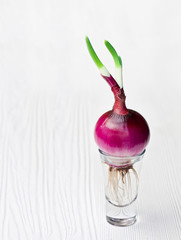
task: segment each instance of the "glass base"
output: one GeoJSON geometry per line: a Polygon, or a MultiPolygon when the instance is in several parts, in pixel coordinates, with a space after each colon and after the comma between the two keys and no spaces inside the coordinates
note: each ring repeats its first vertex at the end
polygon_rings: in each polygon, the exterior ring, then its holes
{"type": "Polygon", "coordinates": [[[136,221],[136,200],[133,202],[125,206],[117,206],[113,204],[109,201],[106,198],[106,218],[107,222],[113,225],[123,227],[133,225],[136,221]]]}
{"type": "Polygon", "coordinates": [[[106,216],[106,218],[107,222],[113,225],[117,226],[124,227],[132,225],[136,222],[136,216],[134,217],[123,219],[113,218],[106,216]]]}

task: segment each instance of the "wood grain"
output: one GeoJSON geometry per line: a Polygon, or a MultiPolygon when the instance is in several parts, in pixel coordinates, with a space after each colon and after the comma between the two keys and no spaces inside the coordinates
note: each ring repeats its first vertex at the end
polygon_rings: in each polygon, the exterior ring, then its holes
{"type": "Polygon", "coordinates": [[[171,239],[177,240],[181,239],[181,187],[181,168],[178,148],[180,144],[178,135],[172,136],[167,132],[160,132],[156,129],[152,129],[152,141],[145,157],[140,184],[138,203],[139,220],[134,226],[126,228],[119,228],[110,225],[105,221],[103,175],[100,161],[93,137],[94,122],[98,114],[94,107],[96,103],[93,98],[84,99],[78,95],[71,99],[62,95],[30,94],[19,95],[13,91],[10,100],[9,93],[1,94],[0,119],[1,128],[0,134],[0,239],[5,240],[30,240],[34,239],[59,240],[101,239],[105,240],[116,239],[146,239],[150,240],[171,239]]]}

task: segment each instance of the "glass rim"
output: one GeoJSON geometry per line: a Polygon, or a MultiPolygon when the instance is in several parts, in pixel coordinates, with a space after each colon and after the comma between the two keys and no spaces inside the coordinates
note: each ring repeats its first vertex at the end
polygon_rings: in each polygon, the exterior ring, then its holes
{"type": "Polygon", "coordinates": [[[130,156],[126,157],[121,157],[109,155],[105,153],[100,149],[98,149],[99,153],[107,157],[110,157],[116,159],[132,159],[143,156],[145,154],[146,150],[145,148],[143,151],[143,152],[137,155],[132,156],[128,157],[130,156]]]}
{"type": "Polygon", "coordinates": [[[98,149],[99,152],[103,161],[108,164],[112,166],[124,166],[122,167],[132,165],[137,162],[141,160],[143,157],[146,151],[146,149],[143,150],[143,152],[137,155],[128,157],[122,157],[112,156],[107,154],[102,151],[103,150],[98,149]]]}

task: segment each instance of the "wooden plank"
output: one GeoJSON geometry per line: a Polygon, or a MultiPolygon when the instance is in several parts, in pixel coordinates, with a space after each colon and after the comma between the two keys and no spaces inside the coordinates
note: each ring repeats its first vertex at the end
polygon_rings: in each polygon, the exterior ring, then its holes
{"type": "Polygon", "coordinates": [[[157,129],[152,128],[152,141],[145,156],[140,183],[138,203],[138,211],[139,215],[138,222],[133,226],[126,228],[120,228],[109,225],[106,221],[104,206],[104,184],[101,164],[96,146],[93,137],[94,121],[97,115],[94,103],[91,98],[84,100],[78,95],[72,99],[58,96],[30,95],[16,97],[16,108],[12,111],[8,111],[13,105],[6,95],[1,96],[1,120],[0,182],[0,235],[3,240],[18,239],[18,240],[31,239],[102,239],[106,240],[115,239],[181,239],[181,207],[180,202],[181,194],[180,185],[181,181],[180,172],[180,163],[178,146],[180,146],[179,135],[174,135],[174,139],[170,133],[156,131],[157,129]]]}

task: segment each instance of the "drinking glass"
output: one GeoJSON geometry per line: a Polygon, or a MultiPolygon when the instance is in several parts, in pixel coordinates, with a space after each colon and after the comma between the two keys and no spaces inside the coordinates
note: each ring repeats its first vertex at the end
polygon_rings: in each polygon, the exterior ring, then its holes
{"type": "Polygon", "coordinates": [[[106,207],[106,216],[107,222],[113,225],[120,226],[128,226],[133,224],[136,222],[137,210],[137,201],[139,183],[142,160],[145,154],[145,150],[139,155],[131,157],[116,157],[107,155],[99,149],[99,151],[102,162],[104,174],[105,191],[106,207]]]}

